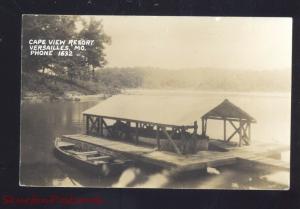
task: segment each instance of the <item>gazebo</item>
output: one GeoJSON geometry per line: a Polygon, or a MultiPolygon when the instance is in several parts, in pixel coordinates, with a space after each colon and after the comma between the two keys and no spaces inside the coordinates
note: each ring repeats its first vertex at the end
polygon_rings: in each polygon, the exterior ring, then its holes
{"type": "Polygon", "coordinates": [[[204,136],[206,135],[207,127],[207,123],[208,119],[216,120],[220,120],[223,121],[224,127],[224,135],[223,139],[225,142],[229,142],[234,136],[238,134],[239,136],[239,146],[242,146],[243,142],[246,145],[250,145],[251,141],[251,123],[256,123],[256,120],[246,112],[237,106],[232,103],[227,99],[225,99],[222,103],[217,106],[202,116],[202,135],[204,136]],[[228,137],[227,136],[227,123],[228,123],[234,128],[234,132],[228,137]]]}

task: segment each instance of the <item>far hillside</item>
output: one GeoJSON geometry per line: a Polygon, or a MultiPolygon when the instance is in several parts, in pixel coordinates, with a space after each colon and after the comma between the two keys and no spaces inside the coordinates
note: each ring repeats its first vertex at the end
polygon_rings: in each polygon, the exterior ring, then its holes
{"type": "Polygon", "coordinates": [[[89,95],[98,94],[111,95],[120,93],[122,89],[132,89],[136,88],[153,89],[183,89],[205,91],[220,91],[243,92],[290,92],[291,86],[291,75],[288,71],[278,70],[271,71],[269,70],[263,71],[243,70],[202,69],[186,70],[167,70],[151,68],[104,68],[95,70],[95,74],[93,79],[74,79],[70,80],[68,77],[53,75],[42,73],[22,73],[22,97],[43,95],[55,99],[62,97],[69,92],[76,92],[80,95],[89,95]]]}
{"type": "Polygon", "coordinates": [[[139,88],[162,89],[190,89],[208,91],[238,91],[255,92],[259,91],[268,92],[289,92],[291,88],[291,74],[289,70],[234,70],[206,68],[204,69],[168,70],[152,68],[105,68],[105,69],[97,71],[97,77],[100,82],[109,84],[117,87],[134,88],[141,87],[139,88]]]}

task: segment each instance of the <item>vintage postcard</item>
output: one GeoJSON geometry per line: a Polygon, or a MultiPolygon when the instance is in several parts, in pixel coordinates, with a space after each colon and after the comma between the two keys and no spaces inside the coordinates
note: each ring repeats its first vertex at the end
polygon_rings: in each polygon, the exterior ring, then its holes
{"type": "Polygon", "coordinates": [[[28,14],[22,17],[22,62],[20,172],[20,186],[73,187],[90,187],[200,189],[289,190],[290,172],[291,73],[292,45],[292,18],[226,17],[113,16],[44,15],[28,14]]]}

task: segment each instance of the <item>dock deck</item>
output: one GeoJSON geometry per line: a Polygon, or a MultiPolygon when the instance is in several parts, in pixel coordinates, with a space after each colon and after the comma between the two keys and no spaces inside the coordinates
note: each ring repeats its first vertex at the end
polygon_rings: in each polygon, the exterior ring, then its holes
{"type": "Polygon", "coordinates": [[[99,137],[95,137],[82,134],[75,134],[73,135],[65,135],[62,137],[68,141],[76,141],[79,143],[86,143],[100,147],[104,149],[124,155],[132,159],[166,168],[173,168],[181,171],[194,170],[209,167],[216,167],[226,165],[234,164],[242,160],[248,161],[253,163],[257,162],[257,163],[269,165],[280,168],[285,170],[289,170],[289,165],[281,161],[272,159],[267,157],[277,153],[289,150],[289,147],[274,143],[270,144],[261,144],[239,147],[228,147],[228,150],[222,145],[222,141],[218,140],[210,140],[212,144],[226,150],[227,151],[200,151],[196,154],[190,155],[177,155],[179,154],[163,151],[159,151],[155,149],[119,141],[111,140],[99,137]]]}

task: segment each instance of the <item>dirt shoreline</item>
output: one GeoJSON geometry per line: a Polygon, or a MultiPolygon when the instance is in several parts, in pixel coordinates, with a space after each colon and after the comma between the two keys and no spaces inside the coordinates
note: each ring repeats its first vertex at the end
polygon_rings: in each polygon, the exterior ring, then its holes
{"type": "Polygon", "coordinates": [[[59,96],[54,94],[49,93],[29,92],[25,92],[21,98],[21,104],[26,103],[39,103],[48,102],[67,101],[73,101],[77,102],[90,101],[95,101],[105,99],[111,96],[112,95],[106,94],[92,94],[86,95],[78,92],[72,91],[69,92],[66,92],[62,95],[59,96]]]}

